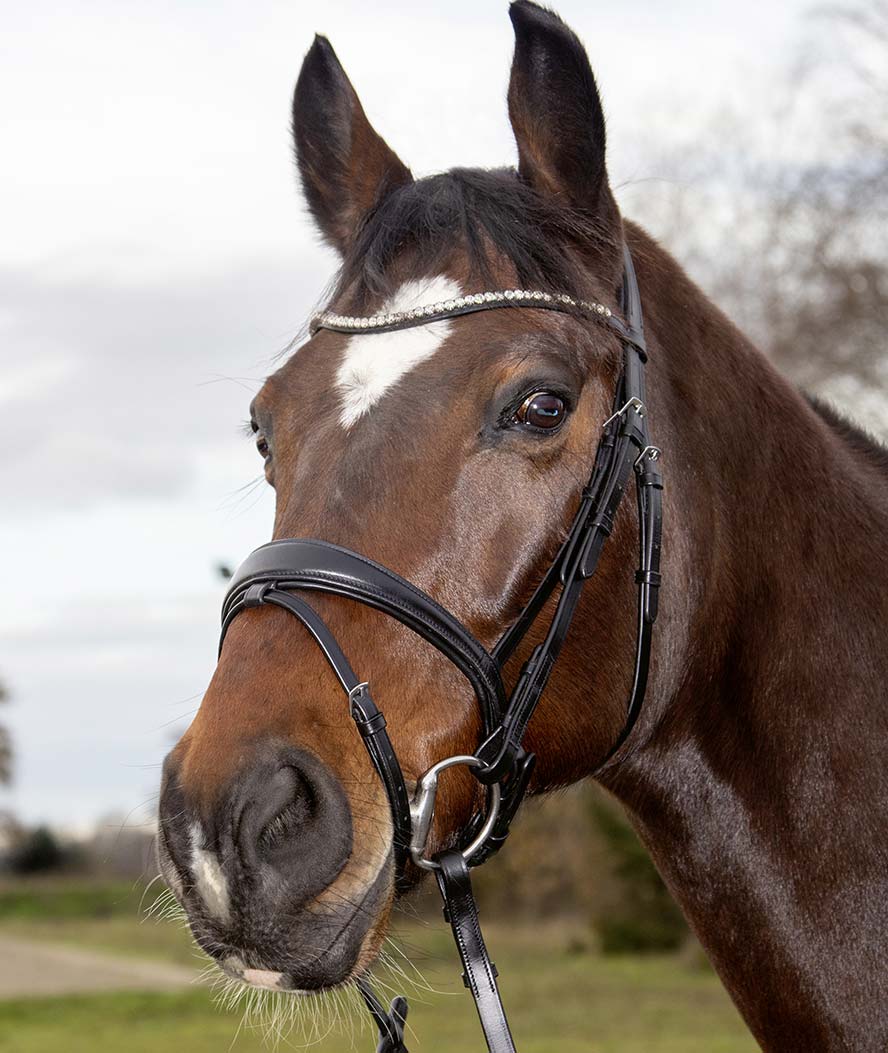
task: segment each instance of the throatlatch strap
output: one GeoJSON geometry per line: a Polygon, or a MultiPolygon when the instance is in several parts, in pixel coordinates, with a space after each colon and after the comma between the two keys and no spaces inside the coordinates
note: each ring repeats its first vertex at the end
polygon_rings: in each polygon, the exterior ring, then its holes
{"type": "Polygon", "coordinates": [[[435,858],[440,867],[435,872],[445,906],[444,915],[451,927],[463,966],[463,981],[473,997],[489,1053],[516,1053],[514,1044],[496,982],[497,971],[488,954],[481,930],[467,865],[460,851],[447,851],[435,858]]]}

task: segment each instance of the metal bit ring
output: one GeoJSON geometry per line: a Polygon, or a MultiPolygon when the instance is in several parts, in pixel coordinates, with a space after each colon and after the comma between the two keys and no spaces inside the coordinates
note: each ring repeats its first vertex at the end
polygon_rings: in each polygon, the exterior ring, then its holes
{"type": "MultiPolygon", "coordinates": [[[[438,862],[425,858],[426,845],[434,814],[439,774],[448,768],[461,765],[473,768],[482,767],[482,761],[474,755],[456,755],[438,762],[426,771],[417,782],[416,791],[410,805],[411,826],[410,854],[415,865],[426,870],[436,870],[439,866],[438,862]]],[[[498,816],[501,798],[501,787],[495,782],[488,789],[487,815],[481,828],[473,840],[459,851],[467,862],[484,843],[492,831],[498,816]]]]}

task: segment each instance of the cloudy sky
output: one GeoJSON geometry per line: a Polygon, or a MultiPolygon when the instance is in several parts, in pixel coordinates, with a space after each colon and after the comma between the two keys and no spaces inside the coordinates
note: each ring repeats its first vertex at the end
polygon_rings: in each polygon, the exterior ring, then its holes
{"type": "MultiPolygon", "coordinates": [[[[145,818],[163,754],[194,711],[213,667],[222,586],[213,572],[217,560],[235,562],[271,533],[272,495],[248,484],[258,476],[258,457],[240,430],[250,398],[276,354],[298,332],[336,263],[319,245],[296,192],[288,138],[289,97],[302,58],[316,30],[329,35],[377,127],[419,175],[459,164],[497,165],[515,160],[504,103],[512,41],[505,0],[274,2],[117,2],[12,4],[4,4],[0,60],[4,163],[0,170],[0,403],[2,407],[0,673],[12,696],[4,716],[14,733],[18,772],[7,801],[22,818],[80,826],[110,812],[145,818]]],[[[657,177],[658,148],[688,139],[702,114],[721,101],[748,108],[751,121],[766,103],[769,84],[804,33],[804,2],[653,0],[564,0],[559,9],[585,40],[605,98],[610,130],[610,170],[626,208],[657,177]]]]}

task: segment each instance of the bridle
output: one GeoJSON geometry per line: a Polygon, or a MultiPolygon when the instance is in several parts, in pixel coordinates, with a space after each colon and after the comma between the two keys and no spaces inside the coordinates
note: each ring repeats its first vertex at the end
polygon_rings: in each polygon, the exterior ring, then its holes
{"type": "MultiPolygon", "coordinates": [[[[631,254],[623,244],[622,321],[605,306],[567,296],[527,290],[477,293],[403,312],[361,317],[324,313],[313,319],[312,332],[323,329],[351,334],[390,331],[490,309],[525,307],[562,311],[600,321],[618,334],[624,352],[611,415],[604,423],[590,475],[568,534],[523,611],[489,653],[452,614],[426,593],[387,568],[354,551],[319,540],[286,538],[257,547],[236,572],[223,605],[220,650],[231,621],[244,610],[272,603],[297,617],[319,646],[347,697],[351,715],[386,789],[391,809],[396,880],[402,884],[408,862],[435,873],[464,969],[463,979],[473,996],[490,1053],[513,1053],[515,1049],[497,988],[496,975],[481,933],[468,871],[501,849],[528,786],[535,758],[522,747],[524,735],[564,643],[586,580],[594,573],[631,473],[635,473],[639,523],[638,614],[633,679],[623,728],[593,773],[599,772],[628,738],[641,710],[647,682],[653,624],[657,615],[662,517],[660,451],[650,443],[645,402],[644,365],[647,357],[640,297],[631,254]],[[471,683],[480,707],[483,738],[474,754],[449,757],[432,766],[419,780],[412,802],[383,717],[372,699],[368,683],[359,680],[329,628],[301,594],[312,591],[350,598],[397,619],[447,657],[471,683]],[[487,808],[473,818],[456,847],[427,859],[426,844],[433,817],[439,774],[452,766],[466,766],[487,790],[487,808]],[[531,652],[511,693],[506,690],[502,671],[558,586],[561,590],[544,639],[531,652]]],[[[363,977],[357,983],[380,1032],[377,1053],[407,1053],[402,1038],[408,1003],[398,996],[387,1011],[363,977]]]]}
{"type": "MultiPolygon", "coordinates": [[[[609,418],[604,422],[591,473],[566,538],[522,612],[491,651],[487,651],[453,615],[422,590],[389,569],[351,550],[316,539],[280,539],[257,548],[236,571],[223,605],[221,646],[232,620],[244,610],[271,603],[293,614],[317,642],[347,697],[351,715],[385,787],[391,807],[396,880],[402,885],[408,862],[435,873],[464,969],[463,979],[473,996],[490,1053],[514,1053],[515,1049],[497,987],[496,975],[480,930],[468,869],[488,860],[503,845],[530,780],[535,756],[523,750],[523,737],[562,648],[586,580],[595,572],[606,537],[610,535],[630,475],[635,473],[639,532],[638,605],[634,673],[623,728],[592,774],[597,774],[627,739],[638,718],[645,694],[660,579],[662,477],[659,466],[660,451],[649,442],[643,369],[647,358],[640,297],[631,254],[625,244],[620,319],[603,305],[567,296],[526,290],[477,293],[399,313],[360,317],[324,313],[313,319],[312,328],[347,333],[392,331],[478,311],[510,307],[556,310],[595,320],[618,334],[622,345],[622,366],[609,418]],[[371,698],[369,685],[358,678],[329,628],[301,594],[313,592],[346,597],[388,614],[434,646],[454,664],[471,684],[479,703],[484,737],[474,754],[454,756],[436,763],[419,779],[412,801],[386,729],[386,720],[371,698]],[[472,819],[455,848],[427,859],[426,844],[433,817],[439,774],[453,766],[466,766],[487,790],[486,808],[472,819]],[[532,650],[510,694],[503,681],[504,667],[558,587],[560,593],[544,639],[532,650]]],[[[363,977],[357,984],[380,1032],[377,1053],[407,1053],[402,1038],[408,1003],[398,996],[387,1011],[363,977]]]]}

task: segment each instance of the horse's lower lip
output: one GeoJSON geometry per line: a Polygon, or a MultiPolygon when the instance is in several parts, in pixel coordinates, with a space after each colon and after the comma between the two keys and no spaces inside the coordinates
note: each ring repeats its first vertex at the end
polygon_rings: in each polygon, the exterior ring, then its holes
{"type": "Polygon", "coordinates": [[[253,969],[245,969],[241,974],[240,978],[247,984],[253,987],[278,991],[285,990],[293,992],[293,988],[288,983],[286,974],[276,971],[253,969]]]}
{"type": "Polygon", "coordinates": [[[220,968],[225,975],[252,988],[282,992],[297,995],[308,995],[312,992],[294,986],[293,978],[285,972],[261,969],[247,968],[236,958],[230,958],[218,963],[220,968]]]}
{"type": "Polygon", "coordinates": [[[267,990],[291,996],[306,998],[316,995],[326,990],[331,990],[345,986],[352,978],[347,979],[328,987],[310,988],[301,988],[295,985],[293,977],[287,973],[269,970],[253,969],[234,969],[221,965],[222,971],[228,976],[251,989],[267,990]]]}

